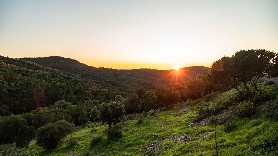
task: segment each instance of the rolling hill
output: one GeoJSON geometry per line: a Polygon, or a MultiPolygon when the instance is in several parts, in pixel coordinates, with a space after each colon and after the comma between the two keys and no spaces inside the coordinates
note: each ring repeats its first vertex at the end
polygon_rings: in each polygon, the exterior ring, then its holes
{"type": "MultiPolygon", "coordinates": [[[[156,87],[161,85],[173,83],[177,73],[173,70],[166,70],[144,69],[120,70],[113,69],[109,68],[97,68],[83,64],[73,59],[56,56],[51,56],[49,57],[24,58],[20,59],[23,60],[30,61],[42,65],[42,66],[49,67],[63,71],[72,73],[77,74],[82,77],[89,79],[94,82],[104,85],[114,86],[122,89],[123,90],[130,89],[145,88],[152,89],[156,87]]],[[[194,66],[188,67],[181,68],[179,72],[184,74],[180,75],[178,81],[183,82],[188,80],[201,74],[208,72],[209,68],[202,66],[194,66]]]]}

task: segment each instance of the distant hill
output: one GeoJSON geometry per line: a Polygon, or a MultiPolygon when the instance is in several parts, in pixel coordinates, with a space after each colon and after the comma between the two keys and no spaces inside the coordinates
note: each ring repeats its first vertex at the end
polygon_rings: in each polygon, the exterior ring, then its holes
{"type": "Polygon", "coordinates": [[[69,72],[77,74],[83,77],[91,80],[94,82],[104,85],[112,86],[120,88],[123,90],[138,88],[146,88],[151,89],[155,87],[163,85],[172,83],[176,81],[180,81],[182,82],[187,80],[198,75],[209,71],[208,67],[201,66],[197,66],[187,67],[180,69],[179,73],[184,73],[177,76],[180,78],[176,80],[177,74],[174,70],[166,70],[144,69],[120,70],[108,68],[97,68],[89,66],[78,61],[73,59],[56,56],[51,56],[49,57],[24,58],[21,58],[21,60],[31,61],[46,67],[49,67],[64,71],[65,72],[69,72]]]}
{"type": "Polygon", "coordinates": [[[49,67],[53,68],[67,71],[71,72],[75,72],[79,71],[88,70],[94,67],[90,67],[85,64],[82,63],[76,60],[70,58],[66,58],[58,56],[48,56],[50,57],[45,57],[27,58],[29,57],[23,58],[19,58],[22,60],[34,62],[43,66],[49,67]]]}
{"type": "Polygon", "coordinates": [[[93,83],[81,77],[68,73],[64,73],[58,70],[47,67],[31,62],[25,61],[21,59],[14,59],[6,57],[0,56],[0,115],[12,113],[15,114],[19,114],[25,112],[29,112],[39,107],[43,107],[52,105],[55,102],[59,100],[66,100],[74,103],[86,100],[91,97],[90,90],[99,88],[100,86],[93,83]]]}
{"type": "Polygon", "coordinates": [[[205,73],[209,71],[210,69],[208,67],[200,66],[188,66],[190,67],[186,67],[179,69],[182,71],[186,73],[191,77],[196,77],[197,75],[205,73]]]}

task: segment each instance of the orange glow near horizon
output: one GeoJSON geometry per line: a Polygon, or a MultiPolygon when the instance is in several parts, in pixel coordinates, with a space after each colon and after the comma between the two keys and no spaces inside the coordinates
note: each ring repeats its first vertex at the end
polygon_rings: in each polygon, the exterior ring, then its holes
{"type": "Polygon", "coordinates": [[[169,78],[172,82],[173,83],[178,83],[182,80],[187,76],[187,72],[186,71],[181,69],[181,67],[177,65],[173,66],[173,67],[171,71],[170,71],[168,76],[169,78]]]}
{"type": "Polygon", "coordinates": [[[181,67],[182,66],[176,65],[174,67],[173,65],[173,69],[176,71],[179,71],[181,67]]]}
{"type": "Polygon", "coordinates": [[[211,66],[211,62],[188,62],[187,64],[187,61],[182,62],[177,65],[173,65],[173,63],[163,62],[164,63],[156,62],[152,62],[150,63],[146,61],[128,61],[124,60],[120,61],[106,60],[91,60],[90,58],[82,57],[78,57],[77,60],[90,66],[97,67],[101,67],[117,69],[135,69],[146,68],[150,69],[167,70],[175,69],[175,71],[179,71],[176,69],[191,66],[202,66],[209,67],[211,66]]]}

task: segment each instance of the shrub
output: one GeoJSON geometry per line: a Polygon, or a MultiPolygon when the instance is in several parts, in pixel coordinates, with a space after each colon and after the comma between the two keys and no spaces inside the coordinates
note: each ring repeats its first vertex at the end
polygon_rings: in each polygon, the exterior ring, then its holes
{"type": "Polygon", "coordinates": [[[74,125],[63,120],[61,120],[54,123],[49,123],[43,126],[37,130],[37,141],[38,145],[48,150],[56,148],[61,139],[64,137],[73,130],[74,126],[74,125]]]}
{"type": "Polygon", "coordinates": [[[27,126],[25,127],[24,127],[20,129],[19,129],[18,133],[19,132],[15,140],[16,146],[20,147],[24,147],[28,145],[31,140],[35,135],[35,127],[27,126]]]}
{"type": "Polygon", "coordinates": [[[142,124],[143,122],[143,117],[141,116],[137,118],[137,124],[142,124]]]}
{"type": "Polygon", "coordinates": [[[253,103],[249,101],[242,101],[244,102],[240,102],[236,107],[236,114],[240,117],[246,118],[250,117],[254,114],[256,110],[253,103]]]}
{"type": "Polygon", "coordinates": [[[98,117],[99,112],[96,106],[92,107],[92,108],[88,110],[88,115],[89,119],[91,122],[95,122],[99,120],[99,115],[98,117]]]}
{"type": "Polygon", "coordinates": [[[33,154],[30,150],[22,150],[22,149],[17,147],[13,144],[3,144],[5,145],[1,145],[0,148],[0,155],[3,156],[34,156],[34,152],[33,154]]]}
{"type": "Polygon", "coordinates": [[[141,114],[142,117],[147,117],[148,116],[148,112],[143,111],[141,114]]]}
{"type": "Polygon", "coordinates": [[[52,116],[50,116],[48,111],[45,109],[37,109],[33,111],[32,110],[32,115],[30,114],[23,114],[23,117],[27,119],[28,122],[32,123],[36,128],[37,129],[48,123],[53,122],[53,120],[52,116]]]}
{"type": "Polygon", "coordinates": [[[15,142],[16,144],[16,146],[23,147],[27,145],[30,141],[34,135],[34,128],[27,125],[27,121],[20,116],[18,115],[13,115],[11,116],[0,118],[0,144],[6,144],[15,142]]]}
{"type": "Polygon", "coordinates": [[[74,123],[76,126],[85,125],[89,120],[88,116],[87,118],[87,113],[82,106],[78,105],[75,105],[71,111],[71,115],[74,123]]]}
{"type": "Polygon", "coordinates": [[[8,116],[12,114],[13,113],[9,112],[9,107],[5,105],[1,105],[3,106],[0,106],[0,116],[8,116]]]}
{"type": "Polygon", "coordinates": [[[269,112],[268,116],[275,121],[278,121],[278,101],[273,101],[276,103],[274,105],[270,106],[269,110],[267,111],[269,112]]]}
{"type": "Polygon", "coordinates": [[[90,143],[91,147],[92,147],[98,143],[102,141],[102,136],[96,136],[98,137],[94,137],[91,141],[91,145],[90,143]]]}
{"type": "Polygon", "coordinates": [[[76,145],[77,143],[77,139],[72,137],[71,136],[67,142],[68,142],[68,147],[72,147],[76,145]]]}
{"type": "Polygon", "coordinates": [[[107,136],[109,140],[116,140],[122,137],[121,127],[119,126],[114,126],[108,129],[107,130],[107,136]]]}
{"type": "Polygon", "coordinates": [[[234,130],[235,130],[236,126],[236,121],[233,120],[233,119],[229,119],[225,121],[227,122],[224,123],[224,132],[230,132],[234,130]]]}
{"type": "Polygon", "coordinates": [[[266,154],[268,154],[275,151],[278,151],[278,137],[274,137],[276,138],[268,138],[261,141],[261,145],[260,145],[266,154]]]}
{"type": "Polygon", "coordinates": [[[156,112],[157,114],[156,110],[152,109],[149,111],[150,116],[156,116],[156,112]]]}
{"type": "Polygon", "coordinates": [[[21,117],[26,120],[28,125],[30,125],[34,126],[34,124],[35,114],[33,113],[23,113],[25,114],[20,114],[21,117]]]}

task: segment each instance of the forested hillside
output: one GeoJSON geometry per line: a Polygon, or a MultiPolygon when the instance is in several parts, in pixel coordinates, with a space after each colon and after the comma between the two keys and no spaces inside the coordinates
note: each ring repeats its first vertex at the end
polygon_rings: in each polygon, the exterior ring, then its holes
{"type": "Polygon", "coordinates": [[[39,107],[44,107],[53,105],[57,101],[62,99],[74,103],[79,102],[90,99],[93,95],[92,93],[100,88],[100,85],[95,84],[75,75],[71,74],[65,74],[57,70],[49,68],[30,62],[4,57],[0,56],[0,81],[1,111],[1,115],[6,115],[11,113],[18,114],[25,112],[29,112],[39,107]]]}
{"type": "Polygon", "coordinates": [[[178,77],[175,75],[175,71],[171,70],[142,69],[123,70],[119,70],[108,68],[97,68],[83,64],[73,59],[56,56],[52,56],[48,57],[26,58],[21,59],[34,62],[44,66],[53,68],[68,72],[71,72],[80,75],[80,76],[91,80],[94,82],[107,86],[114,86],[123,90],[132,89],[145,88],[149,89],[153,89],[156,87],[166,84],[174,83],[176,81],[183,82],[197,76],[205,73],[209,71],[209,68],[201,66],[197,66],[187,67],[181,69],[181,73],[184,75],[178,77]]]}

